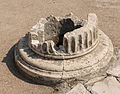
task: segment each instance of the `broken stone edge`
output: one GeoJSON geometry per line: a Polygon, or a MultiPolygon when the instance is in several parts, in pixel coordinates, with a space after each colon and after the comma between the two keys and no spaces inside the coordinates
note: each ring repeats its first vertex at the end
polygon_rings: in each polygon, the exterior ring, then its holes
{"type": "MultiPolygon", "coordinates": [[[[21,71],[24,71],[21,73],[27,74],[29,78],[38,83],[40,82],[41,84],[41,81],[44,85],[45,83],[49,84],[50,83],[55,84],[63,81],[69,79],[76,78],[80,79],[78,78],[84,78],[86,76],[94,74],[93,75],[96,73],[100,73],[98,72],[100,71],[105,68],[105,67],[110,65],[109,63],[111,59],[113,56],[113,46],[111,41],[100,29],[99,31],[100,35],[106,38],[107,39],[107,43],[108,50],[106,54],[105,53],[103,57],[99,62],[99,59],[97,63],[92,66],[87,67],[82,69],[71,71],[64,71],[64,70],[61,72],[53,71],[45,70],[41,68],[41,69],[31,65],[25,61],[24,60],[21,55],[20,55],[18,51],[18,47],[16,45],[15,50],[14,56],[15,54],[15,60],[16,64],[21,71]]],[[[99,41],[102,42],[103,42],[102,44],[105,45],[107,45],[103,43],[105,42],[103,41],[99,41]]],[[[76,64],[75,66],[77,66],[76,64]]],[[[56,60],[55,61],[56,63],[56,60]]]]}
{"type": "MultiPolygon", "coordinates": [[[[58,49],[60,48],[55,46],[57,45],[52,41],[54,40],[49,40],[41,42],[39,42],[39,33],[38,35],[39,29],[35,32],[28,32],[28,45],[31,49],[32,50],[39,55],[47,58],[54,59],[70,59],[82,56],[90,52],[95,49],[99,42],[98,32],[98,28],[97,24],[98,20],[96,14],[92,13],[89,13],[88,15],[88,19],[85,24],[81,27],[72,31],[73,32],[68,32],[65,34],[64,35],[63,40],[63,44],[62,49],[58,49]],[[44,50],[45,49],[47,50],[44,50]]],[[[42,24],[41,22],[40,24],[42,24]]]]}

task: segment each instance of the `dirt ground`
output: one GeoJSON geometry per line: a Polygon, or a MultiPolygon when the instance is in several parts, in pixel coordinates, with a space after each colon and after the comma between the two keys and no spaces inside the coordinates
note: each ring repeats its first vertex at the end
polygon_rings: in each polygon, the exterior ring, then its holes
{"type": "Polygon", "coordinates": [[[0,94],[50,94],[53,90],[52,88],[40,85],[38,85],[25,78],[17,71],[15,65],[14,67],[13,53],[14,45],[25,33],[29,31],[32,26],[35,25],[38,20],[42,17],[46,17],[50,15],[51,14],[57,16],[63,16],[68,13],[72,12],[80,18],[86,19],[88,13],[93,12],[97,14],[99,22],[99,28],[105,32],[111,39],[115,47],[119,47],[120,49],[120,0],[0,0],[0,94]]]}

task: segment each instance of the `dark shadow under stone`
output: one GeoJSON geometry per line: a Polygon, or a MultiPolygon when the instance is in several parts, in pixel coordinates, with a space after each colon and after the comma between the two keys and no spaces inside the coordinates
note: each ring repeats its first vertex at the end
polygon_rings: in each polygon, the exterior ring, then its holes
{"type": "Polygon", "coordinates": [[[65,33],[70,32],[74,30],[75,29],[82,27],[81,25],[77,25],[75,26],[73,21],[69,18],[65,19],[64,19],[60,21],[61,26],[62,26],[60,30],[59,38],[59,42],[57,44],[58,48],[60,46],[58,45],[63,45],[63,40],[64,34],[67,34],[65,33]]]}

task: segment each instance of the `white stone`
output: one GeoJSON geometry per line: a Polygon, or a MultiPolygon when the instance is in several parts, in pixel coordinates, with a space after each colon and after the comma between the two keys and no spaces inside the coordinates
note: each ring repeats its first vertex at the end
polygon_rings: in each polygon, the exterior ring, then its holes
{"type": "Polygon", "coordinates": [[[43,31],[44,29],[44,24],[48,21],[44,18],[42,18],[38,21],[40,22],[36,22],[38,23],[32,27],[31,30],[32,31],[36,30],[34,31],[40,31],[38,30],[43,31]]]}
{"type": "Polygon", "coordinates": [[[115,64],[107,70],[107,73],[113,76],[120,77],[120,63],[117,63],[115,64]]]}
{"type": "Polygon", "coordinates": [[[37,40],[31,40],[31,44],[35,45],[40,43],[39,42],[38,40],[37,40]]]}
{"type": "Polygon", "coordinates": [[[92,85],[96,82],[97,82],[104,79],[106,76],[99,76],[101,77],[96,77],[92,79],[90,79],[87,83],[86,81],[85,86],[92,85]]]}
{"type": "Polygon", "coordinates": [[[98,82],[93,85],[92,90],[93,94],[120,94],[120,84],[116,79],[115,77],[107,77],[105,80],[98,82]]]}
{"type": "Polygon", "coordinates": [[[73,21],[70,21],[73,19],[66,19],[60,20],[63,22],[59,22],[52,16],[50,16],[45,19],[41,19],[37,24],[38,25],[34,26],[32,30],[36,32],[32,33],[30,33],[30,32],[20,40],[15,49],[15,57],[16,65],[25,73],[32,77],[31,78],[37,82],[41,82],[41,80],[47,84],[49,83],[53,84],[54,83],[56,84],[63,81],[74,78],[80,81],[80,79],[86,79],[87,77],[90,78],[100,75],[102,71],[102,73],[106,73],[105,70],[111,63],[109,62],[113,56],[113,46],[111,40],[96,26],[97,22],[97,17],[95,14],[91,13],[88,18],[88,22],[86,22],[86,24],[81,27],[81,25],[75,26],[74,25],[73,21]],[[65,47],[63,42],[63,47],[65,48],[65,50],[59,51],[60,47],[57,47],[57,44],[59,44],[59,36],[65,38],[69,41],[65,42],[67,45],[66,44],[65,47]],[[66,48],[73,52],[72,53],[72,54],[66,52],[66,48]],[[69,32],[68,37],[66,34],[69,30],[69,28],[71,32],[69,32]],[[65,32],[60,33],[59,30],[64,31],[65,28],[65,32]],[[91,42],[88,41],[90,40],[88,36],[92,36],[91,37],[91,42]],[[81,31],[77,31],[77,29],[81,29],[81,31]],[[49,41],[53,41],[48,44],[48,40],[49,41]],[[70,22],[67,25],[66,21],[70,22]],[[88,46],[89,43],[93,45],[88,46]],[[89,24],[91,25],[87,27],[88,23],[89,24]],[[59,29],[63,27],[63,30],[59,29]],[[95,36],[98,34],[98,37],[95,36]],[[60,26],[58,25],[61,24],[60,26]],[[41,27],[46,27],[44,28],[41,27]],[[94,38],[93,36],[94,33],[94,38]],[[57,59],[62,59],[60,60],[57,59]]]}
{"type": "Polygon", "coordinates": [[[96,26],[97,26],[98,20],[96,14],[92,13],[89,13],[88,16],[88,23],[93,25],[96,26]]]}
{"type": "Polygon", "coordinates": [[[89,91],[87,91],[85,87],[83,87],[85,86],[80,83],[78,83],[72,90],[65,94],[90,94],[89,91]]]}

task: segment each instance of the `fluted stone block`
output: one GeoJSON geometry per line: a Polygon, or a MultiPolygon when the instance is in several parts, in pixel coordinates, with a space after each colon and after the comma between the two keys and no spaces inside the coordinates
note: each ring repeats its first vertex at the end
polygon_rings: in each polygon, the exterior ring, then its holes
{"type": "Polygon", "coordinates": [[[15,50],[15,57],[16,65],[26,74],[27,74],[36,81],[44,84],[45,83],[56,84],[69,79],[77,79],[77,80],[94,77],[94,75],[98,75],[107,68],[109,67],[111,58],[112,58],[113,54],[113,46],[110,39],[98,28],[98,20],[96,15],[92,13],[89,14],[87,20],[82,20],[75,16],[72,13],[63,17],[58,17],[50,16],[46,18],[41,18],[39,22],[34,26],[33,25],[32,31],[28,32],[18,43],[15,50]]]}

